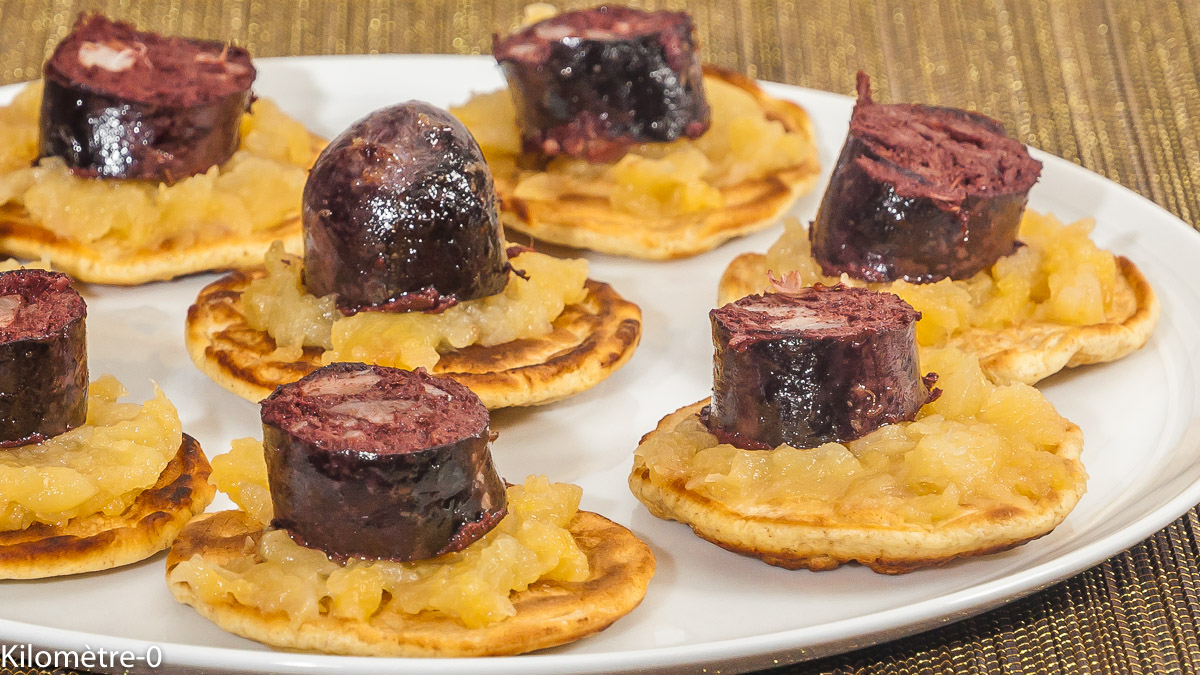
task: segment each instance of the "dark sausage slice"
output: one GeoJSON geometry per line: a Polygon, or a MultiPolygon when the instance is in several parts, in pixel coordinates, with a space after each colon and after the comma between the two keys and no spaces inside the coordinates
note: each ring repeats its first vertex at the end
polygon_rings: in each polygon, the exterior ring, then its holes
{"type": "Polygon", "coordinates": [[[30,269],[0,273],[0,447],[11,447],[39,442],[67,431],[84,423],[87,410],[88,373],[85,328],[86,305],[66,274],[30,269]]]}
{"type": "Polygon", "coordinates": [[[690,16],[682,12],[659,11],[649,12],[618,6],[605,6],[564,13],[537,23],[495,41],[494,56],[503,68],[515,101],[525,151],[548,156],[567,155],[601,163],[619,158],[630,146],[645,142],[668,142],[682,137],[697,138],[709,128],[710,114],[690,16]]]}
{"type": "Polygon", "coordinates": [[[141,179],[172,183],[226,162],[238,147],[240,118],[250,102],[250,86],[257,75],[246,50],[220,42],[160,36],[99,15],[82,15],[45,65],[39,141],[39,157],[60,156],[76,174],[89,177],[141,179]]]}
{"type": "Polygon", "coordinates": [[[284,529],[301,545],[319,549],[337,559],[355,557],[401,561],[424,559],[462,549],[488,532],[506,514],[505,486],[492,466],[488,412],[473,393],[455,381],[431,376],[422,369],[413,372],[356,363],[337,363],[320,369],[294,383],[282,386],[262,402],[261,413],[270,489],[275,513],[273,525],[284,529]]]}
{"type": "Polygon", "coordinates": [[[346,315],[365,310],[400,311],[427,310],[440,311],[454,303],[495,294],[505,289],[508,268],[495,203],[493,180],[477,144],[463,125],[450,114],[426,103],[413,101],[378,110],[349,127],[321,153],[309,175],[303,195],[303,222],[305,233],[305,281],[309,291],[318,296],[336,292],[338,306],[346,315]]]}
{"type": "Polygon", "coordinates": [[[1040,175],[1041,163],[1031,158],[1023,144],[1006,136],[1002,125],[987,116],[955,109],[906,104],[883,105],[871,100],[867,75],[858,73],[858,100],[851,119],[849,134],[809,233],[813,254],[827,276],[847,275],[872,282],[902,279],[920,284],[945,278],[964,279],[990,267],[1000,258],[1012,252],[1028,193],[1040,175]]]}
{"type": "Polygon", "coordinates": [[[883,425],[912,419],[929,398],[932,379],[923,380],[919,374],[914,324],[921,315],[896,295],[842,286],[818,286],[793,292],[749,296],[710,312],[715,350],[712,402],[700,414],[708,429],[722,441],[746,449],[769,449],[784,444],[804,448],[856,439],[883,425]]]}

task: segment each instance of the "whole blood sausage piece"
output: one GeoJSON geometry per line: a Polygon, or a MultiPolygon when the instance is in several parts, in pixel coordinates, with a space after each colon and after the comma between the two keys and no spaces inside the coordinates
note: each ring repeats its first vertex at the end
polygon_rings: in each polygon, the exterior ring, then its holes
{"type": "Polygon", "coordinates": [[[274,526],[285,529],[298,544],[322,550],[335,559],[353,557],[406,561],[430,558],[463,548],[488,532],[506,514],[505,485],[496,472],[490,455],[489,413],[470,390],[451,380],[431,376],[422,369],[411,371],[356,363],[338,363],[319,369],[294,383],[282,386],[262,402],[261,413],[270,490],[274,507],[274,526]]]}
{"type": "Polygon", "coordinates": [[[828,276],[846,275],[871,282],[902,279],[915,283],[969,278],[1014,251],[1019,224],[1029,191],[1040,176],[1041,163],[1030,157],[1024,145],[1005,135],[1002,125],[983,115],[956,109],[907,104],[878,104],[871,99],[867,75],[858,73],[858,101],[853,112],[848,136],[809,234],[814,256],[828,276]]]}
{"type": "Polygon", "coordinates": [[[496,294],[506,286],[508,270],[496,208],[492,178],[476,141],[454,116],[426,103],[413,101],[378,110],[352,125],[325,148],[311,170],[303,195],[303,221],[306,245],[304,278],[309,291],[318,296],[336,292],[338,306],[346,315],[365,310],[396,311],[441,310],[458,302],[496,294]]]}
{"type": "Polygon", "coordinates": [[[494,55],[503,68],[515,101],[524,150],[547,157],[566,155],[598,162],[615,160],[634,144],[700,137],[709,127],[710,116],[691,18],[686,13],[666,11],[647,12],[621,6],[604,6],[564,13],[526,27],[495,42],[494,55]]]}
{"type": "Polygon", "coordinates": [[[72,288],[70,277],[60,273],[29,269],[0,273],[0,447],[11,447],[38,442],[65,432],[84,423],[87,410],[88,373],[85,328],[86,306],[80,295],[72,288]]]}
{"type": "Polygon", "coordinates": [[[81,16],[44,66],[44,85],[40,119],[39,157],[61,157],[75,174],[88,177],[141,179],[172,183],[226,162],[238,147],[240,120],[251,99],[250,88],[256,76],[248,51],[221,42],[164,36],[136,30],[133,26],[94,14],[81,16]]]}
{"type": "Polygon", "coordinates": [[[842,286],[818,286],[790,292],[748,296],[710,312],[715,350],[712,401],[700,414],[708,429],[722,441],[746,449],[769,449],[784,444],[799,448],[815,447],[825,442],[844,442],[859,438],[883,425],[912,419],[931,397],[929,386],[934,380],[919,377],[914,323],[921,315],[896,295],[842,286]]]}

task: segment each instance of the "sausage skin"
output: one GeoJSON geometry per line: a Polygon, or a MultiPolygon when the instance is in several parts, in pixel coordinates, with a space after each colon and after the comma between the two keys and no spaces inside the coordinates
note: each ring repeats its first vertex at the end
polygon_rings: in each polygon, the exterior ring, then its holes
{"type": "Polygon", "coordinates": [[[932,380],[919,377],[914,325],[920,314],[896,295],[842,286],[826,287],[820,285],[791,292],[748,296],[710,312],[715,347],[712,403],[701,411],[701,420],[720,441],[745,449],[769,449],[785,444],[799,448],[815,447],[823,443],[852,441],[886,424],[910,420],[930,398],[932,380]]]}
{"type": "Polygon", "coordinates": [[[317,297],[336,292],[338,306],[346,315],[362,311],[440,311],[458,302],[500,293],[507,283],[507,264],[496,207],[492,177],[475,140],[457,118],[427,103],[412,101],[375,111],[341,133],[320,155],[310,173],[303,195],[303,223],[305,235],[305,284],[317,297]]]}
{"type": "Polygon", "coordinates": [[[597,162],[613,161],[635,144],[700,137],[710,126],[710,115],[690,16],[682,12],[661,11],[649,12],[618,6],[602,6],[591,9],[567,12],[526,27],[495,42],[494,54],[503,69],[516,105],[524,150],[545,157],[565,155],[597,162]]]}
{"type": "Polygon", "coordinates": [[[410,371],[358,363],[337,363],[322,368],[294,383],[282,386],[262,402],[261,409],[269,483],[275,515],[272,525],[286,530],[296,543],[321,550],[336,560],[351,557],[399,561],[426,559],[462,549],[485,534],[506,515],[505,485],[495,471],[490,452],[491,435],[487,410],[471,391],[451,380],[431,376],[422,369],[410,371]]]}
{"type": "Polygon", "coordinates": [[[879,105],[871,99],[867,75],[858,73],[858,101],[853,112],[849,133],[809,233],[813,254],[826,275],[839,276],[843,273],[860,280],[884,282],[900,279],[920,284],[946,278],[966,280],[1015,250],[1017,232],[1030,189],[1040,176],[1041,163],[1031,157],[1023,144],[1006,136],[1001,124],[981,114],[954,109],[908,104],[879,105]]]}
{"type": "Polygon", "coordinates": [[[170,184],[225,163],[238,148],[241,117],[251,100],[250,88],[257,74],[246,50],[220,42],[172,37],[138,31],[131,25],[93,14],[80,16],[71,33],[59,44],[44,67],[44,84],[40,116],[39,157],[61,157],[75,174],[86,177],[152,180],[170,184]]]}
{"type": "Polygon", "coordinates": [[[87,411],[88,371],[85,327],[86,305],[66,274],[33,269],[0,272],[0,448],[36,443],[63,433],[84,423],[87,411]]]}

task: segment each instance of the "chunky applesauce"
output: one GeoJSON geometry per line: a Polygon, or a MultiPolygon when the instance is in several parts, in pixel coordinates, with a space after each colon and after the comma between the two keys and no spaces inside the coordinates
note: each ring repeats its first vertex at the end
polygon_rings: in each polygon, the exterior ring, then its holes
{"type": "Polygon", "coordinates": [[[302,261],[285,253],[279,244],[274,245],[266,257],[268,276],[251,282],[242,294],[242,307],[250,327],[269,333],[280,349],[276,356],[295,360],[305,345],[324,348],[323,362],[360,361],[407,369],[430,368],[440,359],[439,353],[476,344],[487,346],[550,334],[553,322],[568,305],[579,303],[586,297],[587,261],[582,259],[565,260],[527,250],[510,259],[514,268],[523,272],[528,279],[511,272],[505,289],[499,294],[462,302],[440,313],[410,312],[362,312],[346,318],[335,308],[333,295],[317,298],[308,293],[302,282],[302,261]]]}
{"type": "MultiPolygon", "coordinates": [[[[365,621],[382,612],[414,614],[429,610],[454,617],[470,628],[492,624],[516,613],[509,595],[539,580],[575,582],[588,578],[589,562],[566,527],[577,512],[582,490],[574,485],[550,482],[543,476],[530,476],[523,484],[508,487],[508,514],[492,531],[463,550],[433,559],[408,563],[351,559],[343,564],[331,560],[321,551],[296,545],[283,530],[266,529],[254,550],[223,565],[206,561],[199,555],[178,564],[169,574],[169,582],[187,582],[203,603],[220,603],[232,600],[267,613],[283,613],[295,626],[322,616],[365,621]]],[[[268,522],[272,513],[261,443],[250,438],[234,441],[232,452],[213,458],[212,481],[258,522],[268,522]]]]}
{"type": "Polygon", "coordinates": [[[95,514],[116,515],[128,508],[141,492],[155,484],[163,470],[180,449],[182,438],[180,421],[176,409],[156,386],[153,398],[140,405],[117,401],[128,393],[112,375],[105,375],[90,384],[88,395],[88,409],[85,424],[39,443],[0,450],[0,530],[20,530],[35,522],[61,526],[71,519],[95,514]]]}
{"type": "Polygon", "coordinates": [[[194,242],[266,230],[299,215],[301,196],[308,169],[316,157],[313,139],[303,125],[283,114],[273,102],[260,98],[242,118],[240,147],[224,165],[169,185],[147,181],[74,177],[59,157],[36,161],[41,84],[36,82],[24,87],[11,105],[0,107],[0,208],[15,208],[28,214],[28,218],[57,235],[96,247],[151,249],[168,246],[186,246],[194,242]]]}
{"type": "MultiPolygon", "coordinates": [[[[1125,318],[1118,293],[1119,275],[1114,254],[1096,247],[1089,235],[1095,223],[1089,219],[1065,225],[1052,216],[1025,210],[1017,239],[1024,245],[1011,254],[997,261],[991,268],[965,280],[944,279],[935,283],[915,284],[901,280],[883,284],[866,284],[843,275],[840,282],[894,292],[923,314],[917,325],[917,339],[922,346],[944,344],[955,335],[971,328],[998,329],[1028,320],[1075,326],[1096,324],[1125,318]]],[[[820,266],[811,254],[807,230],[797,219],[786,221],[784,234],[766,254],[766,268],[775,273],[797,272],[803,285],[837,283],[839,279],[823,275],[820,266]]]]}
{"type": "Polygon", "coordinates": [[[720,208],[725,203],[720,189],[810,161],[815,154],[808,131],[788,131],[781,122],[768,118],[755,98],[747,91],[721,79],[705,75],[704,84],[711,111],[711,127],[699,139],[637,145],[615,163],[597,164],[566,157],[552,159],[543,171],[526,170],[521,157],[521,142],[514,103],[507,89],[474,96],[463,105],[450,109],[476,137],[495,176],[515,180],[514,197],[527,200],[557,200],[565,194],[588,195],[607,198],[615,209],[639,215],[666,216],[704,212],[720,208]]]}
{"type": "Polygon", "coordinates": [[[1077,487],[1086,479],[1074,453],[1058,452],[1074,429],[1035,388],[1021,384],[996,386],[985,378],[976,359],[953,348],[931,349],[922,352],[921,372],[938,372],[941,397],[923,407],[914,421],[888,425],[849,443],[827,443],[815,448],[794,448],[784,445],[771,450],[742,450],[716,440],[694,415],[674,428],[652,434],[636,449],[637,464],[647,466],[651,483],[685,488],[746,516],[799,516],[818,522],[858,524],[885,527],[934,527],[970,511],[1009,506],[1025,510],[1077,487]]]}

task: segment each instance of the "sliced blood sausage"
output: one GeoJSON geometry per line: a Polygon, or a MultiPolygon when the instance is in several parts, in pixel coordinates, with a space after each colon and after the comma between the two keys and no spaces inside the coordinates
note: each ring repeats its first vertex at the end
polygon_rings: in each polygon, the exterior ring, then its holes
{"type": "Polygon", "coordinates": [[[748,296],[710,312],[715,350],[712,401],[700,414],[708,429],[722,441],[746,449],[768,449],[783,444],[804,448],[856,439],[883,425],[911,419],[930,398],[932,379],[923,380],[919,374],[914,324],[921,315],[896,295],[842,286],[817,286],[792,292],[748,296]]]}
{"type": "Polygon", "coordinates": [[[238,147],[240,118],[250,102],[250,87],[256,75],[247,50],[214,41],[159,36],[98,15],[83,15],[45,64],[39,147],[40,157],[60,156],[77,175],[92,177],[142,179],[171,183],[224,163],[238,147]]]}
{"type": "Polygon", "coordinates": [[[682,137],[697,138],[709,128],[710,114],[690,16],[682,12],[661,11],[649,12],[618,6],[604,6],[564,13],[495,40],[494,54],[506,76],[517,108],[524,150],[546,156],[567,155],[597,162],[610,161],[621,156],[630,146],[645,142],[668,142],[682,137]]]}
{"type": "Polygon", "coordinates": [[[336,292],[339,309],[348,314],[366,310],[398,311],[441,310],[457,302],[496,294],[506,286],[508,268],[496,209],[492,177],[475,140],[457,118],[429,104],[414,101],[378,110],[349,127],[321,153],[310,173],[303,195],[303,222],[305,234],[305,281],[309,291],[318,296],[336,292]]]}
{"type": "Polygon", "coordinates": [[[88,373],[85,328],[86,305],[66,274],[30,269],[0,273],[0,447],[11,447],[39,442],[84,424],[87,410],[88,373]]]}
{"type": "Polygon", "coordinates": [[[1040,175],[1041,163],[1031,158],[1023,144],[1006,136],[1001,124],[981,114],[956,109],[907,104],[884,105],[872,102],[867,75],[858,73],[858,96],[847,138],[809,234],[814,256],[828,276],[847,275],[872,282],[902,279],[917,283],[970,277],[1012,252],[1028,193],[1040,175]]]}
{"type": "Polygon", "coordinates": [[[413,372],[357,363],[338,363],[319,369],[294,383],[281,386],[261,404],[268,475],[275,515],[273,525],[284,529],[301,545],[319,549],[337,559],[351,557],[405,561],[428,558],[462,549],[488,532],[506,514],[505,487],[491,463],[489,413],[474,394],[455,381],[431,376],[421,368],[413,372]]]}

